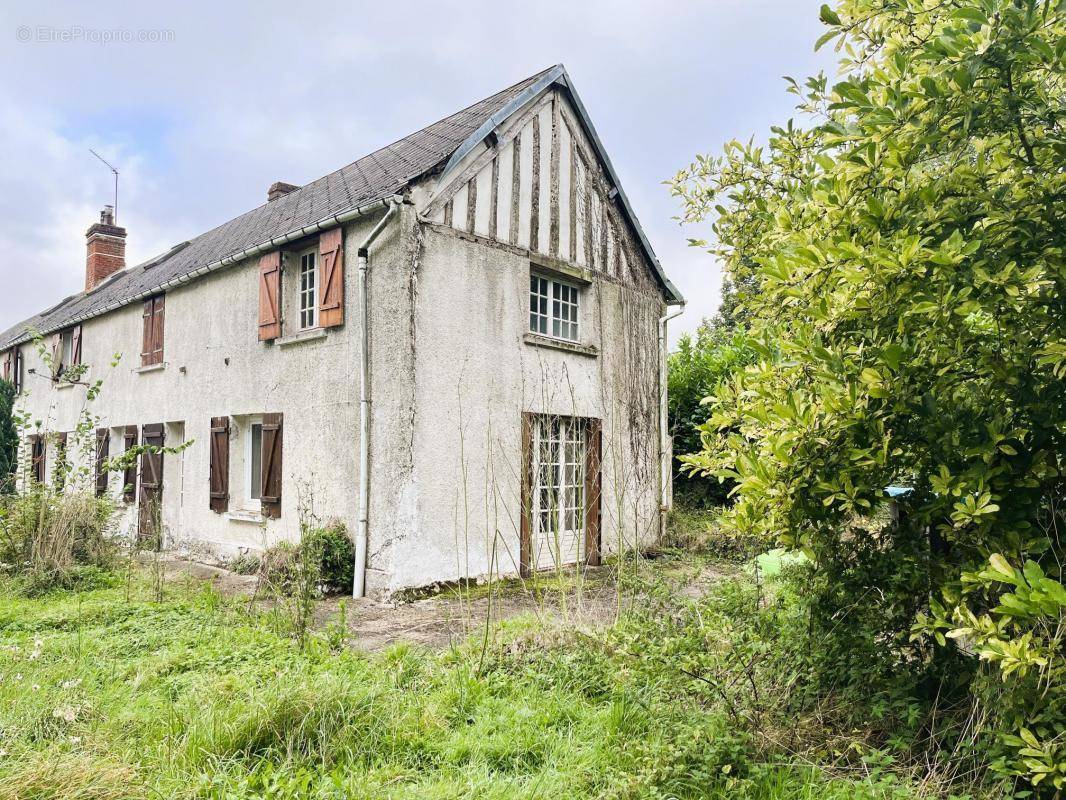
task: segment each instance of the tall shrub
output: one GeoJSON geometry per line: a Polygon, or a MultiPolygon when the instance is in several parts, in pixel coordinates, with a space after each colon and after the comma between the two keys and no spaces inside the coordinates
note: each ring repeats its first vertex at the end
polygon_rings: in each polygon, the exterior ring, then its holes
{"type": "Polygon", "coordinates": [[[827,29],[818,45],[834,42],[842,58],[842,79],[787,80],[805,120],[775,126],[766,145],[730,143],[721,157],[701,158],[673,183],[690,222],[715,217],[713,247],[737,281],[755,280],[759,288],[745,299],[760,360],[719,389],[706,425],[703,452],[686,460],[693,471],[737,481],[740,499],[728,516],[734,526],[764,534],[810,554],[821,580],[814,584],[825,615],[824,637],[855,636],[894,655],[896,670],[950,675],[988,700],[983,710],[991,766],[1051,796],[1066,787],[1063,550],[1066,449],[1066,21],[1059,0],[845,0],[820,12],[827,29]],[[912,485],[908,525],[886,533],[862,522],[883,507],[886,484],[912,485]]]}

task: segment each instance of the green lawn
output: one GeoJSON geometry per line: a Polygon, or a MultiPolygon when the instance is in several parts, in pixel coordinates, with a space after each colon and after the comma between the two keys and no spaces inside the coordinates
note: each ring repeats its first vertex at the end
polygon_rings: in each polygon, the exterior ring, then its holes
{"type": "Polygon", "coordinates": [[[722,709],[674,691],[675,670],[641,657],[647,630],[626,623],[593,637],[544,627],[530,619],[512,620],[494,632],[483,658],[479,636],[463,647],[436,654],[399,646],[377,656],[331,651],[325,634],[298,648],[277,616],[247,614],[244,605],[194,584],[167,586],[163,602],[155,602],[146,576],[128,586],[119,579],[110,587],[24,599],[0,589],[0,798],[533,798],[882,798],[909,797],[891,778],[834,780],[814,769],[768,759],[757,761],[722,709]]]}

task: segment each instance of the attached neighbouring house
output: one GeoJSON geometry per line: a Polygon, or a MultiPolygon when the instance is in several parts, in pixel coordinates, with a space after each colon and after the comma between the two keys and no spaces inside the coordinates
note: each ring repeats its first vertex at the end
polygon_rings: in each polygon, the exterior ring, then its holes
{"type": "Polygon", "coordinates": [[[119,502],[128,535],[163,535],[168,546],[222,559],[298,536],[301,514],[343,521],[357,541],[356,591],[384,592],[467,576],[524,573],[570,563],[596,563],[602,554],[656,540],[666,499],[663,465],[670,463],[660,413],[666,307],[683,302],[657,261],[565,70],[557,65],[303,187],[275,182],[265,204],[138,266],[124,266],[125,232],[108,208],[87,232],[86,290],[0,334],[3,374],[19,386],[21,409],[43,425],[24,439],[23,475],[49,482],[60,460],[81,461],[89,469],[139,443],[188,447],[176,453],[146,453],[123,474],[98,469],[95,488],[119,502]],[[87,406],[99,418],[91,453],[57,452],[87,406]],[[87,404],[89,385],[102,379],[99,396],[87,404]]]}

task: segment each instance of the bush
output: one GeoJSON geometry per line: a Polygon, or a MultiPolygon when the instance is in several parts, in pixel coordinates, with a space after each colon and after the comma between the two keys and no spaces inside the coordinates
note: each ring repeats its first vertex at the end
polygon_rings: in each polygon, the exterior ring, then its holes
{"type": "Polygon", "coordinates": [[[306,557],[313,558],[319,567],[319,579],[326,592],[343,592],[351,590],[354,568],[354,544],[344,525],[338,522],[333,522],[324,527],[310,529],[304,533],[301,548],[306,557]]]}
{"type": "Polygon", "coordinates": [[[280,594],[292,595],[306,591],[318,596],[349,591],[354,569],[354,546],[343,523],[332,523],[326,526],[305,528],[299,545],[284,541],[268,548],[258,557],[247,554],[237,557],[230,568],[242,574],[258,574],[280,594]]]}
{"type": "Polygon", "coordinates": [[[39,594],[54,588],[71,588],[86,581],[98,582],[101,574],[114,569],[120,545],[109,528],[115,509],[109,500],[86,493],[57,493],[47,486],[39,485],[25,494],[0,497],[0,565],[20,582],[26,594],[39,594]]]}
{"type": "MultiPolygon", "coordinates": [[[[708,410],[703,404],[704,399],[714,394],[719,383],[734,371],[742,368],[754,359],[754,353],[743,330],[732,330],[714,322],[705,320],[698,329],[694,337],[686,334],[681,337],[676,351],[669,356],[668,367],[669,428],[673,436],[674,458],[699,452],[702,448],[701,427],[708,419],[708,410]]],[[[693,506],[726,505],[732,484],[681,470],[675,462],[673,491],[678,501],[693,506]]]]}
{"type": "Polygon", "coordinates": [[[704,509],[691,506],[688,502],[676,503],[667,520],[666,534],[662,542],[662,546],[710,556],[717,559],[735,562],[743,562],[765,551],[768,547],[765,538],[757,536],[747,536],[741,533],[721,527],[717,522],[721,509],[704,509]]]}

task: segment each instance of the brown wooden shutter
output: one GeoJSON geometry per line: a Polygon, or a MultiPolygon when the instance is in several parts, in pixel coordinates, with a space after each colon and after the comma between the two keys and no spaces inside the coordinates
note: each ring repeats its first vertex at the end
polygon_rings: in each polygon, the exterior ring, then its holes
{"type": "MultiPolygon", "coordinates": [[[[161,508],[163,484],[163,453],[146,451],[140,454],[140,470],[138,494],[138,537],[142,540],[154,542],[158,545],[162,535],[161,518],[161,508]]],[[[160,448],[164,446],[165,435],[163,423],[144,424],[141,431],[142,441],[144,445],[160,448]]]]}
{"type": "Polygon", "coordinates": [[[588,419],[586,431],[585,507],[585,560],[589,566],[598,566],[601,562],[601,524],[602,468],[602,425],[600,419],[588,419]]]}
{"type": "Polygon", "coordinates": [[[82,361],[82,325],[76,325],[72,330],[72,351],[71,366],[81,365],[82,361]]]}
{"type": "Polygon", "coordinates": [[[13,379],[16,395],[22,392],[23,371],[23,360],[20,347],[14,348],[14,357],[13,368],[14,372],[13,379]]]}
{"type": "Polygon", "coordinates": [[[216,513],[224,513],[228,508],[229,458],[230,436],[229,420],[227,416],[211,418],[210,439],[209,508],[216,513]]]}
{"type": "Polygon", "coordinates": [[[532,475],[533,462],[532,455],[532,448],[534,415],[526,412],[522,414],[521,429],[521,445],[520,534],[520,576],[528,577],[531,571],[532,475]]]}
{"type": "Polygon", "coordinates": [[[268,341],[277,338],[281,335],[281,310],[280,306],[281,272],[281,255],[279,250],[262,255],[259,264],[259,341],[268,341]]]}
{"type": "Polygon", "coordinates": [[[344,272],[343,229],[339,227],[323,232],[319,238],[319,326],[325,328],[338,326],[344,324],[344,272]]]}
{"type": "Polygon", "coordinates": [[[95,470],[96,492],[97,496],[102,496],[106,494],[108,483],[108,470],[104,467],[109,455],[110,430],[106,428],[99,428],[96,433],[97,440],[95,470]]]}
{"type": "Polygon", "coordinates": [[[44,437],[40,434],[34,434],[30,436],[30,455],[31,459],[30,470],[30,476],[33,481],[40,484],[45,482],[45,444],[44,437]]]}
{"type": "Polygon", "coordinates": [[[53,484],[56,491],[61,492],[64,488],[66,484],[66,480],[70,467],[67,456],[68,433],[61,432],[56,435],[56,460],[53,469],[53,484]]]}
{"type": "Polygon", "coordinates": [[[263,414],[262,433],[262,463],[261,508],[264,517],[279,518],[281,513],[282,483],[283,428],[282,427],[283,417],[281,413],[263,414]]]}
{"type": "Polygon", "coordinates": [[[147,366],[162,363],[164,346],[164,318],[165,296],[159,295],[145,301],[142,314],[142,366],[147,366]]]}
{"type": "MultiPolygon", "coordinates": [[[[136,496],[136,461],[130,461],[125,468],[123,474],[124,487],[123,490],[124,501],[127,503],[133,503],[136,496]]],[[[124,436],[124,452],[128,451],[137,445],[138,441],[138,430],[136,425],[130,425],[125,427],[124,436]]]]}
{"type": "MultiPolygon", "coordinates": [[[[155,493],[162,488],[163,470],[163,452],[151,452],[147,451],[140,454],[140,485],[142,498],[146,492],[155,493]]],[[[143,424],[141,434],[143,444],[149,446],[162,447],[164,443],[164,428],[163,423],[143,424]]]]}
{"type": "Polygon", "coordinates": [[[4,352],[2,364],[2,369],[3,379],[7,381],[12,381],[13,350],[8,350],[4,352]]]}

